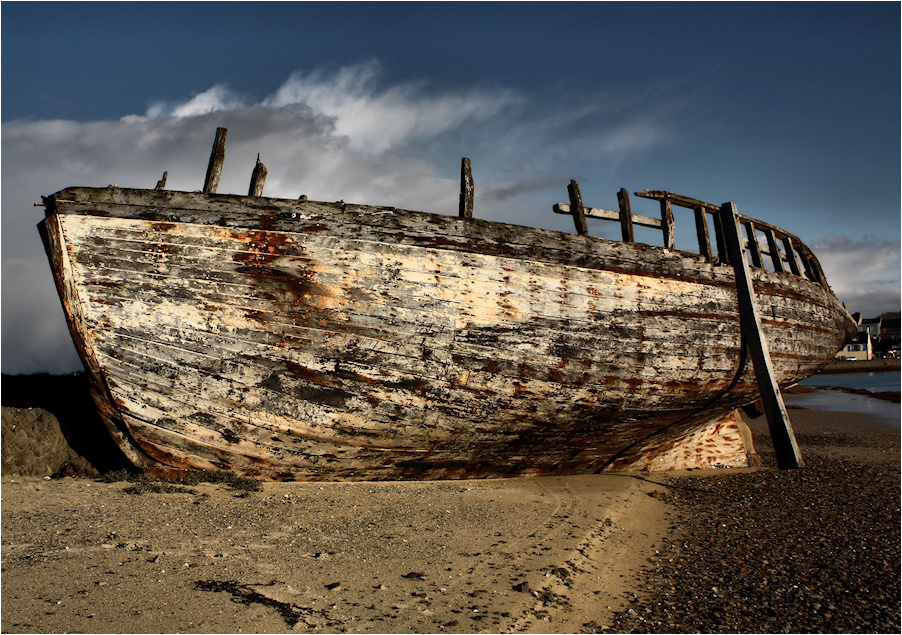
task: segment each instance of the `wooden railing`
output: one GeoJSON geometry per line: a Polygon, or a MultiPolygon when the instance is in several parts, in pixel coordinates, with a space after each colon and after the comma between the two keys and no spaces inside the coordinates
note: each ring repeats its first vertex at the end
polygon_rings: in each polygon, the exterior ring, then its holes
{"type": "Polygon", "coordinates": [[[756,295],[750,272],[751,267],[763,268],[761,255],[769,256],[776,272],[787,272],[800,277],[804,276],[828,289],[818,260],[798,238],[775,226],[738,214],[734,203],[728,202],[721,206],[663,191],[636,192],[637,196],[660,201],[660,218],[632,214],[627,190],[623,189],[618,193],[619,211],[584,207],[577,183],[572,180],[569,187],[570,205],[558,204],[554,206],[554,212],[572,215],[577,232],[582,235],[588,234],[586,217],[620,221],[622,241],[634,242],[633,225],[662,230],[664,248],[675,249],[673,205],[688,208],[694,211],[700,257],[714,264],[732,267],[736,279],[737,303],[741,331],[751,357],[778,464],[781,469],[794,469],[802,466],[802,459],[774,372],[756,301],[756,295]],[[708,228],[708,213],[713,221],[717,256],[713,255],[708,228]],[[768,249],[762,249],[758,239],[759,230],[765,237],[768,249]],[[743,239],[741,226],[747,235],[743,239]]]}
{"type": "MultiPolygon", "coordinates": [[[[691,209],[694,213],[699,256],[711,263],[721,265],[731,265],[724,232],[722,211],[724,207],[666,191],[648,190],[636,192],[636,196],[659,201],[661,209],[659,218],[633,214],[631,210],[628,191],[622,188],[617,194],[619,206],[617,211],[583,206],[577,183],[573,180],[568,187],[570,204],[556,204],[553,208],[555,213],[573,215],[577,233],[584,235],[588,233],[585,218],[620,221],[622,241],[634,242],[633,225],[661,230],[663,235],[663,248],[675,249],[675,228],[673,206],[691,209]],[[713,250],[707,216],[711,216],[714,232],[713,250]]],[[[749,266],[763,268],[762,256],[767,256],[775,272],[782,273],[787,272],[807,279],[828,288],[820,263],[811,250],[794,235],[774,225],[736,213],[737,219],[744,229],[746,235],[742,240],[743,254],[747,256],[749,266]],[[764,247],[759,239],[759,232],[764,236],[764,247]]]]}

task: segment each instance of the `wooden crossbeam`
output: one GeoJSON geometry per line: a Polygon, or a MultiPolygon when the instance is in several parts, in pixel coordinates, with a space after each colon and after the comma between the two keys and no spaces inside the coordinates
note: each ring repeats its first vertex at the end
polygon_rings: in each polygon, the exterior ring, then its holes
{"type": "MultiPolygon", "coordinates": [[[[620,217],[620,212],[606,209],[590,207],[583,207],[585,217],[607,220],[619,221],[620,217]]],[[[632,214],[632,224],[657,229],[662,229],[662,223],[661,219],[636,214],[632,214]]],[[[558,203],[553,206],[554,213],[568,215],[572,215],[572,208],[570,204],[558,203]]]]}

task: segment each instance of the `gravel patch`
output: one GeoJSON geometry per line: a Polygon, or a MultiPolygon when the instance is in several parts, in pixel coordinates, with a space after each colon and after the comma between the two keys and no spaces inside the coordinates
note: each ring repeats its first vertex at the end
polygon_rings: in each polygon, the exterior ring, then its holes
{"type": "Polygon", "coordinates": [[[669,478],[666,500],[672,504],[673,533],[653,557],[627,607],[615,615],[612,625],[602,629],[586,623],[586,632],[852,632],[899,633],[900,629],[900,481],[898,432],[889,430],[875,435],[812,429],[798,436],[805,458],[805,468],[791,471],[776,471],[766,432],[756,431],[757,445],[768,468],[748,473],[669,478]],[[881,444],[890,451],[883,456],[855,451],[881,444]]]}

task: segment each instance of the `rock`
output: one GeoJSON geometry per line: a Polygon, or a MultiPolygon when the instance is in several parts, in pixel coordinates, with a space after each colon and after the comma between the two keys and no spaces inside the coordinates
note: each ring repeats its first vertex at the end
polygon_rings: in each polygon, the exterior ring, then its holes
{"type": "Polygon", "coordinates": [[[91,466],[70,447],[55,416],[46,410],[35,408],[24,409],[3,407],[2,412],[2,471],[4,475],[47,476],[59,472],[67,463],[87,471],[91,466]]]}

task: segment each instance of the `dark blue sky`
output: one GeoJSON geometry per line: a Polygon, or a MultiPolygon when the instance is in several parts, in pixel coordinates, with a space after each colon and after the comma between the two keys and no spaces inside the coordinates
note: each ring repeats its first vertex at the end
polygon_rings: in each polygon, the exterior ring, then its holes
{"type": "Polygon", "coordinates": [[[384,83],[425,82],[430,90],[452,91],[503,86],[528,93],[536,109],[595,97],[597,91],[681,102],[680,124],[706,134],[661,155],[678,172],[681,152],[710,152],[714,163],[735,161],[744,169],[748,160],[776,163],[790,178],[774,186],[777,196],[801,185],[793,176],[810,169],[812,158],[822,164],[830,179],[808,193],[825,203],[838,195],[840,204],[872,199],[872,192],[898,180],[899,100],[899,5],[895,3],[447,3],[5,3],[2,9],[2,121],[24,117],[88,122],[144,113],[152,101],[182,99],[220,83],[253,102],[268,95],[294,71],[348,66],[378,58],[384,83]]]}
{"type": "MultiPolygon", "coordinates": [[[[165,168],[175,188],[196,189],[216,125],[230,126],[230,156],[238,163],[262,151],[270,173],[267,194],[332,197],[453,213],[460,156],[472,157],[477,184],[477,213],[489,218],[571,231],[566,221],[549,213],[552,204],[566,199],[566,183],[576,177],[588,205],[613,208],[617,189],[666,189],[717,203],[736,201],[740,211],[789,229],[815,248],[837,293],[851,309],[871,314],[899,309],[900,166],[900,3],[879,3],[287,3],[42,3],[2,2],[2,129],[3,369],[8,370],[10,344],[53,299],[31,207],[41,196],[70,185],[153,184],[165,168]],[[28,290],[44,284],[43,299],[11,304],[8,290],[26,279],[28,290]]],[[[223,182],[246,188],[249,169],[228,162],[223,182]]],[[[65,333],[60,317],[52,330],[65,333]]]]}
{"type": "MultiPolygon", "coordinates": [[[[747,113],[760,108],[759,122],[769,122],[793,109],[811,107],[817,120],[860,113],[866,103],[879,115],[898,114],[898,82],[888,80],[899,67],[899,5],[895,3],[410,3],[147,3],[3,3],[3,86],[12,89],[4,96],[3,121],[24,116],[90,121],[143,111],[150,99],[178,99],[205,86],[223,82],[253,98],[267,95],[293,71],[329,64],[340,68],[378,57],[385,67],[386,81],[424,80],[445,88],[503,85],[574,97],[583,89],[603,85],[624,88],[677,80],[689,97],[740,102],[747,113]]],[[[793,133],[794,125],[784,125],[781,131],[793,133]]]]}

